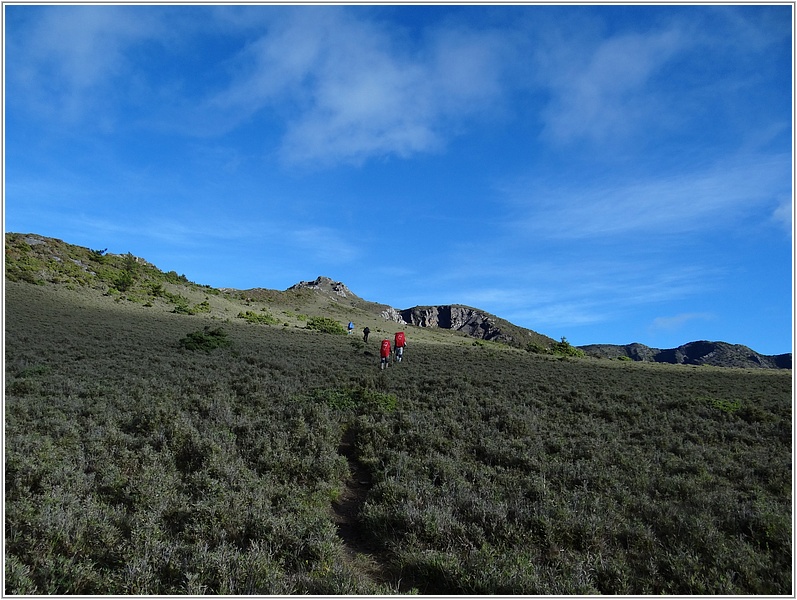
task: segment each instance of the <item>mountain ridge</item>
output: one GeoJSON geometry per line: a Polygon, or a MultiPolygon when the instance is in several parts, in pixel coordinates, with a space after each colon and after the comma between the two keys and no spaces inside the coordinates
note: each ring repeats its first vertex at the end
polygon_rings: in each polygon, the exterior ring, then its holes
{"type": "Polygon", "coordinates": [[[654,348],[638,343],[622,345],[604,344],[591,344],[578,347],[588,355],[599,358],[620,359],[628,359],[636,361],[677,364],[724,366],[751,368],[792,369],[792,354],[766,355],[761,354],[744,345],[717,341],[698,340],[686,343],[675,348],[665,349],[654,348]]]}
{"type": "MultiPolygon", "coordinates": [[[[312,281],[301,281],[282,291],[265,288],[238,289],[232,288],[214,288],[193,283],[171,270],[167,274],[148,261],[130,254],[109,254],[104,250],[94,250],[36,234],[5,233],[6,279],[42,285],[48,283],[91,287],[109,294],[126,294],[151,306],[151,302],[164,295],[173,300],[158,281],[174,285],[192,285],[204,292],[212,292],[248,304],[254,301],[292,303],[324,300],[313,307],[322,313],[331,312],[343,317],[348,311],[363,317],[380,319],[400,325],[447,331],[475,339],[496,342],[532,351],[550,352],[555,345],[567,344],[527,328],[521,327],[483,310],[460,304],[428,305],[400,309],[362,299],[343,283],[321,275],[312,281]]],[[[763,355],[743,345],[702,340],[663,350],[636,343],[627,345],[593,344],[575,347],[587,355],[599,358],[680,364],[790,369],[792,364],[792,354],[763,355]]],[[[200,303],[194,309],[205,310],[205,303],[200,303]]],[[[193,310],[185,305],[181,310],[193,310]]]]}

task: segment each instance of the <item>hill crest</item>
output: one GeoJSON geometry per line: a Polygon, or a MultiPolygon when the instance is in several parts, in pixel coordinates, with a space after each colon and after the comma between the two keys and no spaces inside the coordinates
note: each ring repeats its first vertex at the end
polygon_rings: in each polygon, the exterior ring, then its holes
{"type": "MultiPolygon", "coordinates": [[[[37,234],[5,233],[6,279],[40,285],[52,284],[93,289],[151,307],[154,303],[177,304],[172,312],[206,311],[211,304],[206,301],[189,307],[187,299],[168,287],[175,286],[204,294],[220,295],[235,303],[247,306],[254,302],[279,305],[302,305],[308,310],[334,314],[342,318],[351,311],[365,321],[388,322],[432,330],[446,331],[477,339],[497,342],[521,348],[550,349],[556,343],[552,338],[512,323],[477,308],[457,304],[413,307],[401,309],[365,300],[354,293],[342,282],[323,276],[310,281],[301,281],[282,292],[264,288],[241,290],[226,288],[217,289],[193,283],[175,271],[163,272],[147,261],[131,254],[114,254],[73,245],[37,234]],[[308,299],[315,299],[313,306],[305,304],[308,299]]],[[[578,347],[593,357],[653,362],[757,368],[791,368],[791,353],[773,356],[762,355],[745,346],[718,342],[699,341],[664,350],[637,344],[620,345],[594,344],[578,347]]]]}

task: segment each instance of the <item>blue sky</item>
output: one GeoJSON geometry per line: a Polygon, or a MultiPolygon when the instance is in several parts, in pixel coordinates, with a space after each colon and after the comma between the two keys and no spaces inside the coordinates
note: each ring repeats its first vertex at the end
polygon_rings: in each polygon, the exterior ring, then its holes
{"type": "Polygon", "coordinates": [[[564,336],[573,344],[638,342],[665,349],[701,338],[745,344],[766,355],[792,351],[792,9],[791,5],[374,6],[244,5],[5,5],[5,230],[37,233],[95,249],[132,253],[199,283],[218,287],[283,289],[321,274],[342,281],[361,297],[400,308],[426,304],[460,303],[477,307],[557,339],[564,336]]]}

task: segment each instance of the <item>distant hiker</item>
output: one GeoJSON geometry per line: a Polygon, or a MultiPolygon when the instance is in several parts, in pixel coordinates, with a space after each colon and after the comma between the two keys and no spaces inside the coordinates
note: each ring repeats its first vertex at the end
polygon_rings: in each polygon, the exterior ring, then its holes
{"type": "Polygon", "coordinates": [[[397,363],[402,361],[404,347],[406,346],[405,333],[402,331],[395,333],[395,341],[394,339],[395,347],[395,355],[397,363]]]}
{"type": "Polygon", "coordinates": [[[354,329],[354,324],[351,320],[348,324],[348,334],[351,335],[354,329]]]}
{"type": "Polygon", "coordinates": [[[388,365],[388,361],[390,357],[391,353],[391,345],[389,339],[383,339],[381,343],[380,354],[380,369],[384,370],[388,365]]]}
{"type": "Polygon", "coordinates": [[[363,331],[363,333],[364,341],[367,342],[369,337],[370,331],[369,327],[366,326],[363,331]]]}

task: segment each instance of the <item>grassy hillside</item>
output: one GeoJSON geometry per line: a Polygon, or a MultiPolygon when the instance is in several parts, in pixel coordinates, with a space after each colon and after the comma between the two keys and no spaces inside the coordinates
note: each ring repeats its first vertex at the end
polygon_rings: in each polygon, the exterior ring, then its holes
{"type": "Polygon", "coordinates": [[[255,299],[225,295],[182,281],[158,281],[165,294],[138,297],[66,281],[41,283],[6,280],[5,592],[11,594],[380,594],[411,592],[450,594],[792,594],[791,372],[663,365],[540,355],[437,331],[411,330],[405,361],[380,372],[376,345],[391,323],[373,321],[371,342],[306,329],[312,302],[344,323],[353,309],[314,295],[255,299]],[[247,319],[246,311],[277,320],[247,319]]]}
{"type": "Polygon", "coordinates": [[[309,290],[214,290],[129,255],[113,255],[34,235],[6,234],[6,592],[21,593],[425,593],[786,593],[791,587],[790,373],[628,364],[533,354],[441,330],[400,325],[378,318],[382,305],[309,290]],[[382,373],[377,368],[377,342],[401,327],[411,340],[406,361],[382,373]],[[372,328],[371,342],[314,331],[350,321],[372,328]]]}

